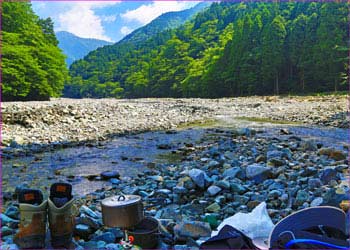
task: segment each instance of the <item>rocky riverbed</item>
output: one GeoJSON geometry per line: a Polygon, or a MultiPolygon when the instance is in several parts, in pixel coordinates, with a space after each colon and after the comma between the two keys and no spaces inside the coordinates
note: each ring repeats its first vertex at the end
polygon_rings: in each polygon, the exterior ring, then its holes
{"type": "Polygon", "coordinates": [[[9,152],[21,154],[21,146],[26,145],[33,151],[37,151],[48,146],[73,145],[82,142],[104,140],[114,135],[118,135],[145,131],[175,128],[179,125],[198,121],[213,120],[220,116],[239,117],[246,117],[265,120],[290,121],[302,124],[313,124],[343,128],[349,128],[349,121],[347,117],[348,105],[346,96],[327,96],[319,97],[249,97],[214,99],[147,99],[127,100],[105,99],[54,99],[48,102],[14,102],[2,103],[2,144],[4,156],[9,152]]]}
{"type": "MultiPolygon", "coordinates": [[[[156,217],[162,226],[159,247],[180,249],[195,248],[210,235],[211,231],[224,219],[238,212],[249,212],[261,202],[267,202],[268,212],[274,223],[293,212],[309,206],[330,205],[349,210],[348,131],[344,129],[316,127],[309,124],[343,126],[345,119],[337,115],[346,98],[310,98],[315,101],[291,98],[269,100],[256,97],[246,98],[211,100],[162,100],[168,107],[180,105],[173,110],[188,112],[196,114],[191,121],[215,118],[218,123],[207,123],[203,128],[195,125],[178,130],[169,130],[145,133],[85,145],[80,147],[5,159],[4,164],[5,191],[2,198],[5,205],[1,218],[3,249],[17,249],[11,240],[18,229],[19,217],[16,193],[22,188],[35,185],[32,180],[49,177],[48,183],[40,181],[38,185],[48,186],[57,179],[71,182],[81,195],[77,195],[75,204],[77,208],[74,247],[78,249],[119,249],[118,240],[122,235],[119,229],[105,228],[102,223],[100,201],[106,197],[122,193],[140,195],[143,199],[146,215],[156,217]],[[286,113],[291,121],[310,125],[306,126],[271,123],[261,123],[265,118],[286,120],[286,113]],[[80,191],[89,186],[96,188],[85,193],[80,191]],[[254,117],[254,119],[235,119],[238,117],[254,117]],[[72,164],[73,159],[82,165],[72,164]],[[180,107],[191,107],[192,111],[180,107]],[[248,103],[249,98],[255,102],[248,103]],[[318,109],[325,107],[322,112],[318,109]]],[[[133,105],[142,107],[160,104],[154,100],[142,100],[142,106],[138,101],[133,105]]],[[[133,101],[102,100],[117,105],[132,105],[133,101]]],[[[27,130],[28,139],[32,128],[12,124],[7,127],[17,126],[27,130]]],[[[47,196],[47,188],[41,188],[47,196]]],[[[41,108],[32,106],[33,110],[41,108]]]]}

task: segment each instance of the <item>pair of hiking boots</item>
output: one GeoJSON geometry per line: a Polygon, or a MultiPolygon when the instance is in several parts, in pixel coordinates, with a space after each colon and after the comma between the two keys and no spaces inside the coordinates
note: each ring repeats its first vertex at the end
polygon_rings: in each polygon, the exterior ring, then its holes
{"type": "Polygon", "coordinates": [[[20,192],[18,198],[19,202],[20,218],[19,231],[14,238],[14,242],[21,248],[25,248],[36,249],[45,247],[45,240],[47,229],[47,218],[48,218],[51,240],[51,245],[54,247],[67,247],[71,244],[74,225],[74,217],[72,213],[73,202],[74,200],[72,196],[72,186],[67,183],[54,183],[50,189],[50,195],[48,199],[44,201],[42,192],[40,190],[32,189],[25,189],[20,192]]]}

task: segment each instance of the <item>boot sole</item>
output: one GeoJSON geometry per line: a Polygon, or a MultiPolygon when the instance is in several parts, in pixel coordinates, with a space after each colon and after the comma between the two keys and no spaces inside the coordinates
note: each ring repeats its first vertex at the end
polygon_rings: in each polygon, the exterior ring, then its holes
{"type": "Polygon", "coordinates": [[[20,238],[15,239],[14,242],[21,248],[40,249],[45,247],[45,235],[34,235],[32,236],[28,236],[20,238]]]}
{"type": "Polygon", "coordinates": [[[71,245],[72,241],[72,234],[70,233],[65,235],[59,236],[52,236],[51,234],[51,245],[54,247],[69,247],[71,245]]]}

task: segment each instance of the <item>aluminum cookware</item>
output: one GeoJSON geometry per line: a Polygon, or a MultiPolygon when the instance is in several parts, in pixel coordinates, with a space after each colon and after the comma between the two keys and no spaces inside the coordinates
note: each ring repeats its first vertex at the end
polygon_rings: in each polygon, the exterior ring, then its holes
{"type": "Polygon", "coordinates": [[[120,195],[116,196],[112,196],[101,201],[103,224],[109,227],[131,228],[141,222],[144,217],[143,209],[143,205],[140,196],[136,195],[120,195]]]}

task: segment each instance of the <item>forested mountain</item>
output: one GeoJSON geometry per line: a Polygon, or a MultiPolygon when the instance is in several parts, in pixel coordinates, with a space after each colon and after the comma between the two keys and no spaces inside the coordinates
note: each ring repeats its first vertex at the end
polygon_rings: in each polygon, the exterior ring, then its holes
{"type": "Polygon", "coordinates": [[[187,21],[199,12],[211,4],[208,2],[202,2],[191,8],[186,10],[169,12],[163,14],[157,18],[147,25],[140,28],[134,31],[121,40],[121,43],[127,42],[134,43],[138,43],[147,40],[161,32],[168,29],[172,29],[178,27],[187,21]]]}
{"type": "Polygon", "coordinates": [[[58,45],[67,57],[66,60],[67,65],[70,66],[73,62],[74,61],[82,58],[90,52],[100,47],[102,47],[106,45],[110,45],[113,43],[102,40],[87,38],[82,38],[75,35],[71,33],[64,31],[60,31],[55,33],[58,41],[58,45]]]}
{"type": "Polygon", "coordinates": [[[161,32],[146,40],[133,44],[127,43],[108,46],[92,52],[83,59],[75,62],[70,68],[72,79],[65,87],[65,95],[72,97],[191,97],[216,97],[258,94],[260,95],[328,91],[341,89],[342,76],[346,71],[346,67],[348,27],[348,5],[344,3],[304,3],[300,2],[276,3],[233,3],[223,2],[211,4],[210,8],[200,13],[194,18],[178,28],[161,32]]]}
{"type": "Polygon", "coordinates": [[[51,96],[60,96],[63,88],[64,82],[68,76],[68,71],[65,64],[65,58],[61,51],[57,46],[58,42],[53,31],[53,24],[50,18],[43,20],[38,18],[32,11],[31,6],[28,2],[2,2],[2,95],[2,101],[19,100],[47,100],[51,96]]]}

